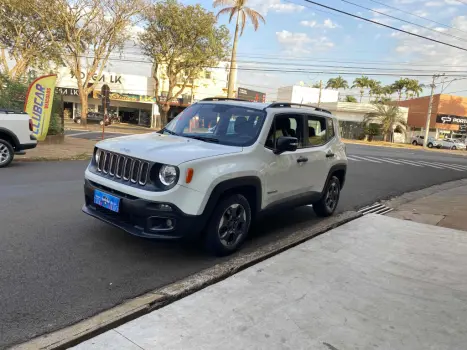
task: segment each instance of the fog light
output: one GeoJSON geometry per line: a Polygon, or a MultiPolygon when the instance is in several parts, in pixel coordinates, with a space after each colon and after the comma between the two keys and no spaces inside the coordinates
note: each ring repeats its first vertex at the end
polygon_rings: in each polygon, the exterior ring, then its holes
{"type": "Polygon", "coordinates": [[[167,228],[171,228],[173,227],[173,223],[171,219],[167,219],[166,222],[166,224],[167,228]]]}

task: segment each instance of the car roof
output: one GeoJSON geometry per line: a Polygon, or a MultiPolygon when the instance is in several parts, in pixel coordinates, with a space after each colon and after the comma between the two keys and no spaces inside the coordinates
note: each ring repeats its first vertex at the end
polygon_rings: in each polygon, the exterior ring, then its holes
{"type": "Polygon", "coordinates": [[[252,102],[244,100],[234,99],[218,98],[207,98],[196,103],[203,104],[221,104],[260,110],[272,109],[279,113],[295,113],[300,114],[311,110],[314,114],[326,117],[336,118],[330,111],[314,106],[308,105],[296,104],[288,102],[280,102],[268,103],[252,102]]]}

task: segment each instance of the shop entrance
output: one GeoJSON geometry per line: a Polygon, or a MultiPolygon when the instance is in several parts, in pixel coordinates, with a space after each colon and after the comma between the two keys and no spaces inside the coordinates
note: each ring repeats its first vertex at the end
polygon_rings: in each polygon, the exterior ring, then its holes
{"type": "Polygon", "coordinates": [[[73,119],[73,102],[65,102],[63,103],[64,113],[64,118],[67,119],[73,119]]]}
{"type": "Polygon", "coordinates": [[[139,120],[139,109],[135,109],[124,107],[119,107],[119,115],[121,122],[126,123],[134,124],[138,124],[139,120]]]}

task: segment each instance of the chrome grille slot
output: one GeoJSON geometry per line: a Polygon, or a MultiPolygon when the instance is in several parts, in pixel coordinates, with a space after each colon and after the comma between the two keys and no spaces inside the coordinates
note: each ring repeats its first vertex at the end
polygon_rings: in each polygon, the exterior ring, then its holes
{"type": "Polygon", "coordinates": [[[132,163],[132,159],[126,157],[123,170],[123,180],[128,181],[131,175],[132,163]]]}
{"type": "Polygon", "coordinates": [[[100,150],[98,150],[100,156],[99,157],[99,163],[97,165],[98,171],[102,171],[102,170],[104,163],[105,152],[100,150]]]}
{"type": "Polygon", "coordinates": [[[140,167],[141,165],[141,161],[137,160],[134,160],[132,163],[130,179],[132,183],[137,183],[139,174],[140,167]]]}
{"type": "Polygon", "coordinates": [[[133,184],[137,184],[144,187],[148,182],[151,165],[149,162],[137,159],[133,159],[129,157],[108,151],[98,149],[96,155],[97,153],[99,159],[96,165],[96,171],[106,177],[111,178],[116,181],[129,181],[133,184]]]}
{"type": "Polygon", "coordinates": [[[145,162],[142,162],[139,175],[139,184],[144,186],[145,184],[146,186],[149,170],[149,163],[145,162]]]}
{"type": "Polygon", "coordinates": [[[116,173],[115,171],[116,177],[120,179],[122,177],[124,165],[126,158],[123,156],[118,156],[118,158],[116,168],[116,173]]]}
{"type": "Polygon", "coordinates": [[[110,160],[110,162],[109,175],[114,176],[115,174],[116,165],[118,156],[117,154],[112,154],[110,160]]]}

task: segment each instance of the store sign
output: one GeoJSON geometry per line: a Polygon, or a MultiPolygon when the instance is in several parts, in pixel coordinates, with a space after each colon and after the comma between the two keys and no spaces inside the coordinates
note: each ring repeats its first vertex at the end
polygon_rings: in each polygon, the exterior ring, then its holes
{"type": "Polygon", "coordinates": [[[65,96],[79,96],[79,92],[78,89],[74,88],[68,88],[56,87],[55,89],[55,93],[65,96]]]}
{"type": "Polygon", "coordinates": [[[448,124],[463,125],[467,125],[467,117],[464,117],[452,115],[438,114],[436,119],[436,123],[443,124],[448,124]]]}
{"type": "MultiPolygon", "coordinates": [[[[96,82],[96,81],[104,83],[121,84],[122,84],[122,75],[114,74],[104,74],[106,73],[102,74],[100,78],[97,74],[93,75],[91,78],[92,81],[96,82]]],[[[85,79],[86,75],[86,73],[82,72],[81,73],[81,79],[85,79]]],[[[73,72],[72,74],[71,72],[71,77],[72,79],[76,78],[76,77],[73,72]]]]}
{"type": "Polygon", "coordinates": [[[238,88],[237,96],[239,99],[243,99],[254,102],[265,102],[266,98],[266,94],[261,92],[251,90],[243,88],[238,88]]]}
{"type": "MultiPolygon", "coordinates": [[[[151,103],[156,103],[155,97],[144,95],[127,94],[117,93],[113,93],[111,92],[109,96],[110,100],[121,101],[130,102],[151,103]]],[[[102,97],[101,91],[97,90],[94,90],[93,94],[93,98],[97,99],[101,99],[102,97]]]]}

